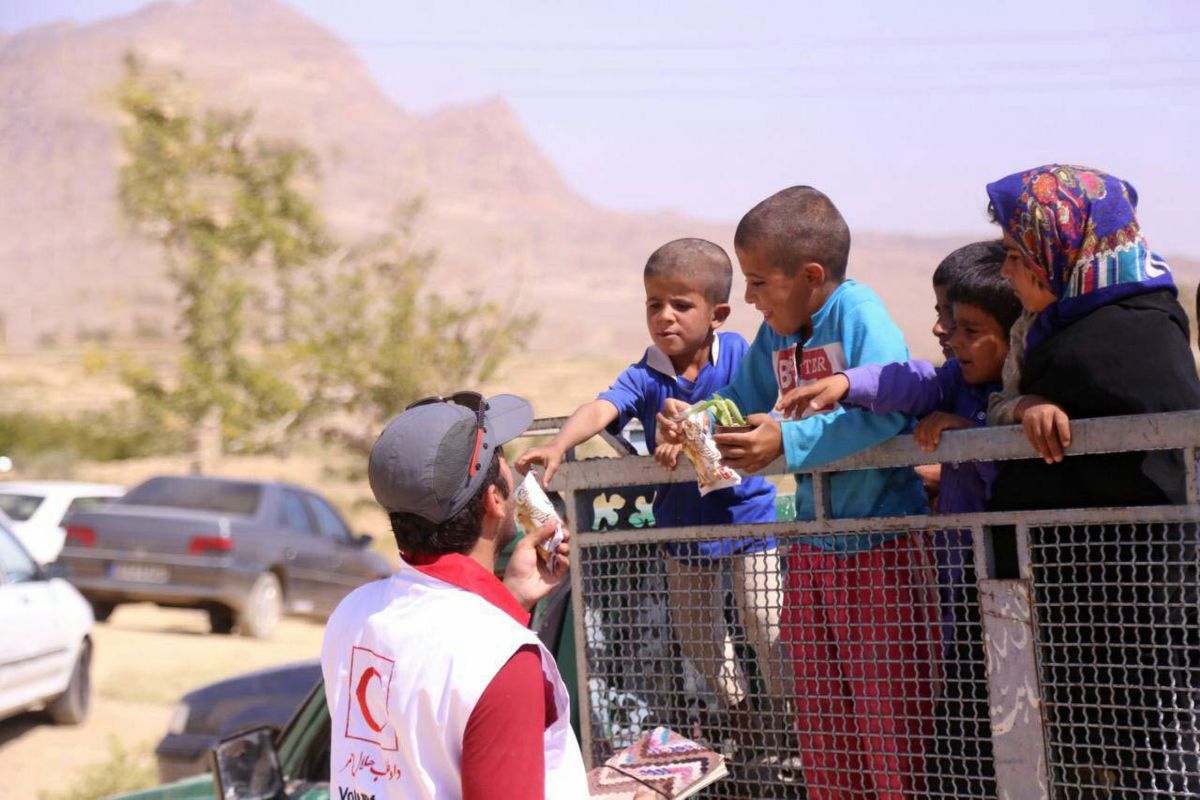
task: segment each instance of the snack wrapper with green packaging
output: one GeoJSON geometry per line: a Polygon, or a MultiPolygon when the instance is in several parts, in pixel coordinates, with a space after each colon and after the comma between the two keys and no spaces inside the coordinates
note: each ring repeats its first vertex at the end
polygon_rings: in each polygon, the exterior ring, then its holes
{"type": "Polygon", "coordinates": [[[516,506],[515,514],[517,521],[526,535],[531,535],[537,531],[546,523],[552,521],[555,525],[555,534],[539,546],[541,556],[548,560],[552,557],[564,538],[562,523],[552,503],[544,491],[534,471],[530,470],[515,490],[514,495],[516,506]]]}
{"type": "Polygon", "coordinates": [[[737,472],[721,463],[721,455],[712,437],[711,422],[707,404],[700,404],[689,409],[681,424],[685,439],[682,448],[696,470],[700,495],[704,496],[710,492],[740,484],[741,478],[737,472]]]}

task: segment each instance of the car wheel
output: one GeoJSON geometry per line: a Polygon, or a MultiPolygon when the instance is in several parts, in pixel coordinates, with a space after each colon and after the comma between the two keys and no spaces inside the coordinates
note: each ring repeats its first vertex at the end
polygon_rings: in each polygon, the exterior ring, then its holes
{"type": "Polygon", "coordinates": [[[235,623],[235,617],[232,611],[223,607],[218,608],[209,608],[208,613],[211,633],[225,635],[232,633],[235,623]]]}
{"type": "Polygon", "coordinates": [[[58,724],[79,724],[85,720],[89,712],[91,691],[90,678],[91,644],[85,639],[73,669],[69,684],[65,692],[48,706],[47,710],[52,721],[58,724]]]}
{"type": "Polygon", "coordinates": [[[282,614],[283,600],[282,586],[277,576],[271,572],[264,572],[257,577],[252,586],[245,606],[238,616],[238,625],[242,635],[260,639],[267,638],[272,634],[282,614]]]}
{"type": "Polygon", "coordinates": [[[96,622],[106,622],[110,617],[118,604],[112,602],[98,601],[92,600],[90,604],[92,608],[94,618],[96,622]]]}

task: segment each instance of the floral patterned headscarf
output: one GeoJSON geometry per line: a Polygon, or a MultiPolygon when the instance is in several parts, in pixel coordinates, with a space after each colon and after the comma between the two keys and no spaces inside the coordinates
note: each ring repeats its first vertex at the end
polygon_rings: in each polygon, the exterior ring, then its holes
{"type": "Polygon", "coordinates": [[[1046,165],[1008,176],[986,186],[998,222],[1021,251],[1039,279],[1058,299],[1032,324],[1026,343],[1029,348],[1103,305],[1141,293],[1175,287],[1168,265],[1149,249],[1136,218],[1137,192],[1130,183],[1088,166],[1046,165]]]}

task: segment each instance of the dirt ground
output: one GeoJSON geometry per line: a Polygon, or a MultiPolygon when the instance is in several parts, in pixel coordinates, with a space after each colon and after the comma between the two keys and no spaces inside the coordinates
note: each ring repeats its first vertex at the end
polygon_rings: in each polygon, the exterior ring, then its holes
{"type": "Polygon", "coordinates": [[[91,713],[85,724],[72,727],[53,726],[34,712],[0,721],[0,800],[35,800],[41,792],[60,791],[76,782],[83,767],[110,759],[109,738],[115,736],[125,750],[151,751],[165,733],[172,707],[183,693],[208,682],[263,667],[318,657],[323,627],[321,623],[285,618],[270,641],[208,634],[207,618],[202,612],[160,609],[149,604],[118,607],[107,624],[97,624],[94,631],[93,698],[91,713]]]}

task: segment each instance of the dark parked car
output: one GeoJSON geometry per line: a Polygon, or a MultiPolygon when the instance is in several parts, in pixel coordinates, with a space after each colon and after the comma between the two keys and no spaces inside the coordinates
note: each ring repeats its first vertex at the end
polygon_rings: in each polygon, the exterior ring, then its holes
{"type": "Polygon", "coordinates": [[[354,536],[329,502],[303,488],[289,484],[186,476],[166,476],[149,479],[110,505],[73,515],[66,520],[66,542],[61,555],[70,579],[92,604],[97,620],[104,621],[121,602],[150,601],[166,607],[201,608],[208,612],[213,633],[231,633],[236,627],[242,634],[258,638],[269,637],[283,611],[319,617],[327,616],[345,594],[358,585],[392,573],[387,561],[369,549],[370,535],[354,536]]]}
{"type": "Polygon", "coordinates": [[[164,784],[209,770],[208,752],[218,741],[237,730],[264,725],[283,728],[321,679],[320,662],[313,660],[253,672],[216,682],[194,690],[183,696],[174,709],[166,734],[156,747],[159,777],[164,784]]]}

